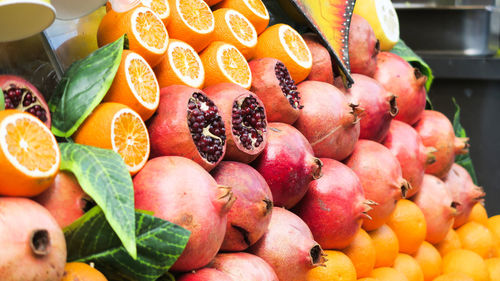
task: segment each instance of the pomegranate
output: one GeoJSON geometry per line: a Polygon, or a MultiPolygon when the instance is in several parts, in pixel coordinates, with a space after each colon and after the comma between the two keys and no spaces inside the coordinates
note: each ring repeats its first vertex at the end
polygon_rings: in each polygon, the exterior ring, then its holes
{"type": "Polygon", "coordinates": [[[279,280],[294,281],[301,281],[306,280],[306,275],[309,270],[318,266],[323,266],[326,261],[324,252],[321,247],[313,238],[313,236],[306,223],[293,213],[283,208],[273,207],[273,213],[269,227],[265,235],[255,244],[249,248],[250,252],[260,257],[268,263],[274,270],[279,280]]]}
{"type": "Polygon", "coordinates": [[[247,281],[279,281],[277,276],[272,267],[260,257],[247,253],[239,252],[241,253],[219,253],[210,265],[211,266],[223,272],[232,277],[234,281],[244,280],[247,281]]]}
{"type": "Polygon", "coordinates": [[[33,199],[42,205],[50,212],[61,228],[68,226],[96,205],[94,201],[83,191],[73,174],[69,172],[59,171],[50,187],[44,192],[33,199]]]}
{"type": "Polygon", "coordinates": [[[371,209],[364,196],[364,192],[359,179],[355,173],[349,168],[338,161],[326,158],[322,158],[323,166],[323,175],[320,179],[310,182],[308,191],[303,199],[295,206],[294,211],[309,227],[316,241],[325,249],[342,249],[346,247],[351,243],[360,227],[366,211],[371,209]]]}
{"type": "Polygon", "coordinates": [[[455,136],[452,124],[446,116],[440,112],[431,110],[425,110],[422,114],[421,118],[414,126],[415,129],[421,137],[424,145],[427,147],[431,147],[434,149],[435,161],[433,164],[427,166],[425,170],[426,173],[434,175],[442,179],[447,175],[453,163],[454,163],[456,154],[464,154],[468,152],[468,146],[467,139],[454,137],[455,136]]]}
{"type": "Polygon", "coordinates": [[[396,96],[389,92],[377,81],[367,76],[360,74],[350,74],[354,81],[354,84],[347,91],[343,86],[343,82],[336,80],[341,83],[339,86],[336,82],[337,87],[344,91],[353,104],[358,104],[360,108],[365,109],[360,122],[360,139],[367,139],[380,142],[385,138],[392,120],[398,113],[398,109],[396,100],[396,96]]]}
{"type": "Polygon", "coordinates": [[[411,187],[407,192],[406,197],[409,198],[416,194],[420,188],[423,179],[425,168],[428,165],[432,164],[435,160],[434,149],[425,147],[420,136],[413,127],[403,122],[396,120],[392,120],[389,131],[383,143],[397,158],[401,166],[403,178],[407,180],[411,187]]]}
{"type": "Polygon", "coordinates": [[[223,159],[226,148],[226,135],[224,122],[217,107],[212,100],[207,97],[201,90],[181,85],[174,85],[161,89],[160,100],[159,106],[155,114],[151,119],[148,126],[148,130],[150,135],[151,153],[153,157],[160,156],[181,156],[189,158],[199,164],[208,171],[212,169],[223,159]]]}
{"type": "Polygon", "coordinates": [[[266,109],[267,120],[270,122],[281,122],[289,124],[293,124],[299,116],[302,106],[300,103],[300,95],[294,82],[284,64],[279,60],[272,58],[262,58],[250,61],[249,64],[252,74],[252,84],[250,90],[256,94],[262,101],[266,109]]]}
{"type": "Polygon", "coordinates": [[[2,250],[0,257],[0,280],[5,281],[11,281],[26,280],[35,281],[58,280],[62,279],[67,256],[65,239],[62,230],[54,219],[47,210],[37,203],[29,199],[24,198],[4,197],[0,197],[0,246],[2,250]]]}
{"type": "Polygon", "coordinates": [[[323,46],[320,42],[320,37],[316,34],[309,33],[302,35],[304,40],[312,54],[313,60],[311,71],[309,75],[305,80],[319,81],[328,83],[333,84],[334,80],[333,68],[332,67],[332,61],[328,49],[323,46]]]}
{"type": "Polygon", "coordinates": [[[323,164],[320,159],[314,157],[312,149],[306,138],[300,132],[290,125],[282,123],[269,123],[268,143],[263,152],[252,164],[260,174],[264,177],[272,192],[273,202],[275,206],[282,206],[289,209],[300,201],[307,191],[309,183],[313,180],[321,177],[321,168],[323,164]]]}
{"type": "Polygon", "coordinates": [[[412,199],[414,203],[418,205],[424,214],[427,226],[427,232],[425,240],[432,244],[442,242],[453,225],[456,212],[457,203],[452,201],[452,197],[447,191],[445,183],[433,175],[425,174],[423,180],[420,190],[412,199]]]}
{"type": "Polygon", "coordinates": [[[230,187],[218,186],[210,174],[193,161],[183,157],[173,156],[163,156],[148,161],[145,166],[133,179],[135,195],[135,208],[153,212],[155,216],[179,225],[192,232],[184,251],[172,267],[172,271],[187,271],[197,269],[206,265],[214,258],[223,242],[227,223],[227,214],[235,200],[230,187]]]}
{"type": "Polygon", "coordinates": [[[49,129],[51,126],[51,118],[48,106],[42,94],[38,90],[38,89],[29,82],[20,77],[12,75],[0,75],[0,89],[2,90],[5,101],[5,109],[15,109],[29,113],[39,118],[49,129]]]}
{"type": "Polygon", "coordinates": [[[181,276],[179,276],[181,277],[175,280],[179,281],[235,281],[228,275],[216,269],[212,268],[202,268],[204,269],[197,270],[190,273],[187,273],[181,276]]]}
{"type": "Polygon", "coordinates": [[[235,84],[227,83],[213,85],[203,90],[211,100],[212,99],[217,106],[224,121],[225,127],[229,131],[226,135],[227,147],[224,159],[247,163],[253,161],[263,150],[267,142],[267,123],[264,106],[258,97],[251,92],[235,84]]]}
{"type": "Polygon", "coordinates": [[[307,139],[310,143],[317,157],[331,158],[340,161],[344,159],[352,152],[360,134],[359,115],[363,112],[357,105],[351,104],[349,102],[342,92],[332,85],[323,82],[311,81],[306,81],[298,84],[298,89],[302,96],[302,102],[304,107],[297,121],[294,125],[307,139]]]}
{"type": "Polygon", "coordinates": [[[374,75],[377,64],[377,55],[380,51],[380,44],[375,35],[374,31],[369,23],[362,17],[356,14],[352,14],[349,30],[349,60],[351,72],[365,75],[371,77],[374,75]]]}
{"type": "Polygon", "coordinates": [[[271,218],[271,212],[273,207],[271,190],[263,177],[252,167],[242,163],[227,161],[223,161],[211,172],[214,178],[219,185],[230,186],[234,195],[237,199],[235,203],[228,214],[227,228],[223,244],[220,250],[227,251],[243,251],[262,237],[267,229],[271,218]]]}
{"type": "Polygon", "coordinates": [[[446,187],[454,202],[458,203],[456,207],[457,212],[454,221],[453,228],[458,228],[467,222],[472,209],[475,204],[481,201],[485,194],[481,187],[477,186],[474,184],[470,175],[467,170],[458,164],[454,163],[444,180],[446,187]]]}
{"type": "Polygon", "coordinates": [[[388,148],[376,142],[368,140],[359,140],[353,152],[346,161],[346,165],[350,167],[358,176],[364,191],[366,199],[371,200],[377,204],[374,208],[366,213],[372,218],[370,219],[363,218],[363,228],[368,231],[375,230],[385,223],[395,208],[397,200],[406,195],[406,192],[409,188],[407,181],[403,179],[400,165],[397,159],[388,148]]]}
{"type": "Polygon", "coordinates": [[[388,52],[380,52],[377,56],[377,63],[376,70],[373,76],[375,80],[379,81],[385,88],[388,91],[397,96],[399,112],[395,119],[412,125],[418,121],[425,108],[426,102],[426,94],[425,85],[428,78],[420,72],[418,68],[414,68],[402,58],[395,54],[388,52]]]}

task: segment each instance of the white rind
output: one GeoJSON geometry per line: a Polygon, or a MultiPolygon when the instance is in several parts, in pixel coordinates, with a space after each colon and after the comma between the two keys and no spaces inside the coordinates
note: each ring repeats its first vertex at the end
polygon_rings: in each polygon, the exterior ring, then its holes
{"type": "Polygon", "coordinates": [[[257,41],[258,36],[256,31],[254,27],[248,19],[243,15],[237,11],[235,10],[228,10],[225,15],[225,21],[234,37],[243,45],[247,47],[251,48],[257,45],[257,41]],[[249,42],[241,40],[231,27],[230,22],[230,16],[232,16],[233,15],[239,17],[242,19],[251,27],[253,35],[252,37],[252,41],[249,42]]]}
{"type": "Polygon", "coordinates": [[[226,71],[224,67],[224,65],[221,59],[223,55],[223,52],[229,49],[235,49],[244,61],[246,61],[245,57],[244,57],[238,49],[232,45],[225,43],[217,50],[217,55],[216,53],[217,60],[217,64],[224,74],[224,75],[230,79],[232,83],[237,84],[244,88],[249,88],[251,85],[252,78],[252,74],[248,65],[247,63],[247,67],[249,72],[249,83],[245,85],[241,85],[236,81],[234,81],[230,75],[226,71]]]}
{"type": "Polygon", "coordinates": [[[190,85],[195,88],[201,87],[204,81],[205,73],[204,67],[202,62],[198,54],[189,44],[183,42],[175,41],[169,43],[168,52],[167,57],[168,55],[169,62],[174,72],[177,76],[182,78],[182,80],[188,81],[187,85],[190,85]],[[200,72],[198,77],[194,80],[189,77],[184,76],[175,66],[172,55],[173,50],[177,47],[181,48],[186,49],[193,53],[200,68],[200,72]]]}
{"type": "Polygon", "coordinates": [[[125,60],[125,74],[127,82],[131,90],[135,97],[142,105],[148,109],[153,110],[157,108],[159,104],[159,91],[160,93],[159,85],[156,79],[156,77],[153,70],[143,57],[133,52],[128,55],[127,56],[125,60]],[[135,59],[140,60],[148,69],[153,76],[155,77],[156,91],[157,94],[154,103],[150,104],[145,102],[136,91],[136,90],[131,81],[131,76],[128,70],[130,66],[132,60],[134,60],[135,59]]]}
{"type": "Polygon", "coordinates": [[[310,52],[309,48],[306,48],[306,49],[308,53],[309,60],[307,61],[303,61],[299,59],[289,47],[287,43],[284,39],[284,33],[289,30],[290,31],[296,34],[303,44],[307,47],[307,45],[300,34],[289,26],[287,25],[281,25],[279,28],[279,36],[280,42],[289,56],[297,63],[304,68],[308,69],[312,67],[312,61],[313,61],[311,52],[310,52]]]}
{"type": "Polygon", "coordinates": [[[164,43],[162,48],[160,49],[150,46],[143,41],[142,39],[139,35],[136,24],[136,20],[140,12],[141,13],[146,13],[151,12],[157,20],[161,23],[161,27],[165,34],[167,34],[167,39],[168,39],[168,34],[166,29],[162,21],[158,15],[150,9],[146,7],[139,7],[134,10],[134,11],[131,18],[132,24],[132,30],[134,34],[136,39],[141,42],[142,45],[152,52],[156,53],[157,54],[161,54],[165,53],[166,50],[168,45],[168,40],[164,43]]]}

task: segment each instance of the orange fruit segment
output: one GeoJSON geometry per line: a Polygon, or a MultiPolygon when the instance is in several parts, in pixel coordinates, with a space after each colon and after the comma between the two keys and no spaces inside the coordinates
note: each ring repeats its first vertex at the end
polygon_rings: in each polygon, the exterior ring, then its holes
{"type": "Polygon", "coordinates": [[[442,258],[439,253],[434,246],[426,241],[424,241],[419,248],[416,254],[413,256],[420,266],[424,275],[424,281],[431,281],[442,273],[442,258]]]}
{"type": "Polygon", "coordinates": [[[170,16],[170,7],[167,0],[142,0],[141,3],[145,6],[149,8],[153,11],[158,14],[159,18],[161,19],[165,26],[167,26],[170,16]]]}
{"type": "Polygon", "coordinates": [[[103,101],[112,102],[117,102],[126,105],[138,113],[144,121],[151,117],[159,105],[160,90],[158,82],[152,69],[146,61],[141,56],[134,52],[125,49],[122,54],[122,59],[116,75],[110,88],[103,101]]]}
{"type": "Polygon", "coordinates": [[[246,89],[250,88],[252,80],[252,76],[250,68],[245,58],[237,48],[230,44],[218,41],[212,43],[201,53],[200,57],[205,69],[206,74],[205,81],[205,87],[220,83],[227,83],[227,82],[236,84],[246,89]]]}
{"type": "Polygon", "coordinates": [[[395,233],[398,238],[399,244],[399,251],[410,255],[415,253],[425,239],[427,230],[426,225],[426,221],[423,213],[417,205],[411,201],[404,199],[402,199],[397,202],[396,207],[386,223],[395,233]]]}
{"type": "Polygon", "coordinates": [[[37,118],[32,115],[15,110],[5,110],[0,112],[0,176],[2,179],[0,182],[0,195],[11,196],[33,196],[39,194],[49,187],[59,170],[60,160],[60,152],[55,138],[47,127],[37,118]]]}
{"type": "Polygon", "coordinates": [[[490,280],[488,271],[487,266],[483,259],[477,254],[469,250],[462,249],[458,249],[450,252],[443,257],[442,267],[443,269],[443,274],[456,273],[462,273],[470,277],[476,281],[488,281],[490,280]]]}
{"type": "Polygon", "coordinates": [[[222,8],[226,8],[233,9],[239,12],[245,16],[252,24],[254,26],[257,33],[258,34],[262,33],[267,27],[269,23],[270,18],[269,13],[264,3],[260,0],[224,0],[216,6],[216,9],[222,8]]]}
{"type": "Polygon", "coordinates": [[[351,281],[357,281],[356,272],[353,264],[349,258],[343,253],[339,251],[325,250],[326,258],[325,266],[319,266],[309,270],[306,277],[306,281],[330,281],[334,280],[351,281]]]}
{"type": "Polygon", "coordinates": [[[96,269],[89,265],[85,263],[77,262],[70,262],[65,265],[63,277],[61,281],[73,281],[77,280],[80,281],[107,281],[107,278],[100,272],[96,269]]]}
{"type": "Polygon", "coordinates": [[[170,39],[169,46],[165,58],[154,68],[159,84],[161,88],[173,85],[183,85],[195,88],[202,88],[205,80],[205,71],[201,60],[197,52],[188,44],[182,41],[174,39],[170,39]]]}
{"type": "Polygon", "coordinates": [[[364,277],[368,277],[373,269],[375,265],[376,255],[376,250],[372,240],[365,230],[360,229],[349,246],[342,250],[351,260],[356,270],[357,276],[359,278],[364,277]]]}
{"type": "Polygon", "coordinates": [[[460,240],[463,249],[465,249],[473,251],[480,255],[483,259],[494,257],[496,254],[496,248],[495,241],[493,236],[487,227],[477,222],[471,221],[473,222],[468,222],[455,230],[460,240]]]}
{"type": "Polygon", "coordinates": [[[399,249],[399,245],[397,237],[395,233],[385,224],[379,228],[373,231],[368,232],[373,242],[376,251],[376,255],[375,268],[380,267],[389,267],[393,266],[394,261],[398,255],[399,249]]]}
{"type": "Polygon", "coordinates": [[[107,149],[111,149],[119,154],[123,159],[131,175],[136,174],[145,164],[149,156],[150,150],[150,145],[148,132],[144,123],[138,114],[127,106],[117,103],[109,102],[105,102],[96,107],[90,116],[83,123],[73,136],[75,142],[81,144],[93,146],[107,149]]]}

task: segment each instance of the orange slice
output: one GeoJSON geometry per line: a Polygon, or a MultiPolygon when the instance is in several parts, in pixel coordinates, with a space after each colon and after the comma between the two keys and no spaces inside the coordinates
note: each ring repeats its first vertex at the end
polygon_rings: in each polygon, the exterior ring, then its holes
{"type": "Polygon", "coordinates": [[[245,57],[248,61],[253,56],[253,52],[257,44],[257,34],[255,29],[248,19],[242,15],[242,14],[235,10],[223,8],[214,12],[215,24],[215,30],[212,38],[215,41],[222,41],[234,45],[245,57]]]}
{"type": "Polygon", "coordinates": [[[185,85],[194,88],[202,89],[205,79],[205,71],[201,60],[197,52],[188,44],[182,41],[174,39],[170,39],[169,46],[167,50],[167,54],[160,64],[157,65],[154,70],[157,76],[159,84],[161,88],[173,85],[185,85]]]}
{"type": "Polygon", "coordinates": [[[303,81],[310,73],[312,65],[312,55],[307,45],[301,35],[290,26],[285,24],[277,24],[268,28],[259,36],[257,46],[254,54],[254,58],[261,58],[270,57],[275,58],[283,62],[289,71],[296,83],[303,81]]]}
{"type": "Polygon", "coordinates": [[[148,132],[144,123],[138,114],[127,106],[117,103],[109,102],[105,102],[96,107],[90,116],[84,122],[73,136],[75,142],[78,143],[107,149],[111,149],[119,154],[123,159],[131,175],[133,175],[140,171],[145,164],[149,156],[150,150],[150,145],[148,132]]]}
{"type": "Polygon", "coordinates": [[[49,187],[59,170],[60,160],[60,152],[55,138],[47,127],[38,119],[32,115],[15,110],[5,110],[0,112],[0,179],[0,195],[11,196],[34,196],[39,194],[49,187]]]}
{"type": "Polygon", "coordinates": [[[267,8],[261,0],[225,0],[215,7],[218,9],[221,8],[228,8],[236,10],[245,16],[252,23],[256,30],[258,34],[262,33],[267,27],[269,23],[270,17],[267,8]]]}
{"type": "Polygon", "coordinates": [[[165,26],[167,26],[170,16],[170,7],[167,0],[141,0],[141,4],[149,8],[153,11],[158,14],[159,18],[161,19],[165,26]]]}
{"type": "Polygon", "coordinates": [[[148,119],[152,116],[159,104],[160,89],[155,75],[152,69],[146,61],[141,56],[134,52],[125,49],[122,54],[122,59],[116,75],[110,88],[103,101],[116,102],[126,105],[138,113],[144,121],[148,119]]]}
{"type": "Polygon", "coordinates": [[[202,0],[168,0],[171,8],[171,19],[167,27],[171,38],[177,39],[186,42],[198,52],[204,49],[209,43],[214,29],[215,23],[213,14],[206,2],[202,0]]]}
{"type": "Polygon", "coordinates": [[[220,83],[227,83],[227,82],[236,84],[246,89],[249,89],[251,85],[252,77],[251,71],[245,58],[237,48],[230,44],[218,41],[212,43],[201,53],[200,57],[203,63],[206,72],[205,83],[205,87],[220,83]]]}
{"type": "Polygon", "coordinates": [[[159,63],[165,54],[167,48],[169,36],[164,24],[157,14],[147,7],[139,6],[125,13],[120,13],[110,10],[102,19],[97,32],[97,39],[99,47],[115,41],[124,34],[128,34],[129,45],[129,49],[141,55],[152,67],[159,63]]]}

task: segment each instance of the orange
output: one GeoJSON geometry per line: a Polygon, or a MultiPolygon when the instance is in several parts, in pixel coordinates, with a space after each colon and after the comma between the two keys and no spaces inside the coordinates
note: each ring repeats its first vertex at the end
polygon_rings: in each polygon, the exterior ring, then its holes
{"type": "Polygon", "coordinates": [[[61,281],[76,281],[74,280],[83,281],[107,281],[107,278],[100,272],[98,270],[87,264],[79,262],[70,262],[65,265],[63,277],[61,281]]]}
{"type": "Polygon", "coordinates": [[[495,256],[496,252],[495,241],[493,236],[487,227],[475,221],[471,221],[463,225],[456,230],[461,242],[462,248],[473,251],[477,253],[484,258],[489,258],[495,256]]]}
{"type": "Polygon", "coordinates": [[[252,23],[256,30],[258,34],[262,33],[267,27],[270,19],[268,11],[264,3],[260,0],[225,0],[215,7],[217,8],[228,8],[236,10],[245,16],[252,23]]]}
{"type": "Polygon", "coordinates": [[[378,281],[380,280],[370,277],[365,277],[367,278],[363,278],[356,280],[359,281],[378,281]]]}
{"type": "Polygon", "coordinates": [[[236,10],[223,8],[225,9],[216,10],[213,14],[215,19],[215,30],[212,39],[215,41],[222,41],[234,45],[245,57],[248,61],[252,56],[257,43],[257,34],[253,26],[248,19],[236,10]]]}
{"type": "Polygon", "coordinates": [[[398,201],[395,209],[386,223],[395,233],[398,238],[399,244],[399,251],[403,253],[412,254],[416,253],[421,244],[425,239],[427,230],[425,217],[420,208],[414,202],[404,199],[398,201]]]}
{"type": "Polygon", "coordinates": [[[329,250],[325,250],[326,258],[325,266],[319,266],[309,270],[306,277],[306,281],[356,281],[356,271],[350,259],[342,252],[329,250]]]}
{"type": "Polygon", "coordinates": [[[152,67],[159,63],[165,54],[167,48],[169,36],[163,23],[157,14],[147,7],[139,6],[125,13],[118,13],[112,10],[107,13],[102,19],[97,32],[97,39],[99,47],[114,42],[124,34],[127,34],[129,43],[129,49],[141,55],[152,67]]]}
{"type": "Polygon", "coordinates": [[[491,259],[486,259],[485,262],[489,272],[490,278],[490,280],[494,281],[495,280],[500,280],[500,258],[489,258],[491,259]]]}
{"type": "Polygon", "coordinates": [[[424,281],[424,276],[421,268],[418,262],[411,256],[407,254],[401,253],[400,253],[395,260],[393,267],[395,269],[401,273],[402,273],[407,277],[408,281],[424,281]]]}
{"type": "Polygon", "coordinates": [[[208,5],[202,0],[168,0],[171,8],[171,18],[167,27],[171,38],[177,39],[186,42],[198,52],[202,51],[210,42],[214,31],[215,23],[213,14],[208,5]]]}
{"type": "Polygon", "coordinates": [[[205,80],[205,71],[201,60],[197,52],[188,44],[182,41],[174,39],[170,39],[170,40],[166,55],[162,61],[154,68],[159,84],[161,88],[173,85],[183,85],[195,88],[202,88],[205,80]]]}
{"type": "Polygon", "coordinates": [[[41,193],[50,186],[59,170],[60,160],[60,153],[58,145],[55,138],[46,125],[33,115],[15,110],[4,110],[0,112],[0,179],[0,196],[24,196],[28,197],[37,195],[41,193]]]}
{"type": "Polygon", "coordinates": [[[307,45],[301,35],[291,27],[285,24],[276,24],[266,29],[263,33],[259,35],[256,50],[255,48],[254,58],[258,59],[259,58],[271,57],[280,60],[286,66],[295,82],[298,83],[304,80],[310,73],[312,65],[312,55],[307,45]]]}
{"type": "MultiPolygon", "coordinates": [[[[160,19],[161,19],[165,26],[169,23],[168,22],[170,14],[170,10],[169,5],[167,0],[141,0],[139,5],[144,6],[150,8],[153,12],[157,13],[160,19]]],[[[112,6],[110,2],[108,2],[110,1],[106,2],[106,12],[109,12],[112,8],[112,6]]]]}
{"type": "Polygon", "coordinates": [[[463,273],[458,272],[454,272],[452,273],[444,274],[439,276],[432,281],[474,281],[474,279],[463,273]]]}
{"type": "Polygon", "coordinates": [[[354,239],[348,247],[342,250],[352,261],[356,270],[357,276],[358,278],[365,277],[369,276],[375,265],[376,255],[376,251],[375,246],[372,240],[365,230],[360,229],[355,236],[354,239]]]}
{"type": "Polygon", "coordinates": [[[440,275],[442,271],[441,267],[442,265],[442,259],[439,253],[433,245],[426,241],[424,241],[415,255],[413,256],[420,266],[424,275],[424,281],[432,281],[436,277],[440,275]]]}
{"type": "Polygon", "coordinates": [[[117,103],[106,102],[101,104],[95,108],[91,115],[86,119],[73,136],[73,138],[76,143],[98,147],[106,149],[111,149],[119,154],[123,159],[129,171],[132,175],[136,174],[145,164],[149,156],[150,150],[149,136],[146,126],[138,114],[127,106],[117,103]]]}
{"type": "Polygon", "coordinates": [[[488,270],[486,264],[482,258],[476,253],[472,251],[463,249],[458,249],[450,252],[446,254],[443,258],[442,266],[443,270],[443,274],[457,272],[465,274],[474,279],[474,281],[490,281],[488,270]]]}
{"type": "Polygon", "coordinates": [[[441,256],[443,256],[449,252],[453,250],[462,248],[462,245],[459,237],[455,230],[451,229],[447,234],[444,240],[439,243],[434,245],[439,252],[440,252],[441,256]]]}
{"type": "Polygon", "coordinates": [[[380,267],[374,269],[371,274],[372,277],[377,278],[377,280],[382,281],[408,281],[408,280],[404,274],[390,267],[380,267]]]}
{"type": "Polygon", "coordinates": [[[396,234],[385,224],[379,228],[375,230],[368,233],[372,240],[376,250],[376,255],[375,268],[380,267],[389,267],[393,266],[394,261],[398,255],[399,249],[399,243],[396,234]]]}
{"type": "Polygon", "coordinates": [[[155,75],[152,69],[146,61],[141,56],[134,52],[127,50],[123,50],[122,59],[112,84],[103,101],[112,102],[117,102],[126,105],[138,113],[144,121],[151,117],[159,105],[160,89],[155,75]]]}
{"type": "Polygon", "coordinates": [[[488,216],[487,212],[485,208],[482,203],[478,202],[473,207],[469,216],[468,221],[475,221],[484,225],[486,225],[487,224],[488,216]]]}
{"type": "Polygon", "coordinates": [[[487,226],[493,236],[497,250],[497,253],[500,254],[498,251],[500,248],[500,215],[495,215],[497,216],[490,217],[487,221],[487,226]]]}
{"type": "Polygon", "coordinates": [[[220,0],[203,0],[210,6],[212,6],[222,1],[220,0]]]}
{"type": "Polygon", "coordinates": [[[246,89],[250,88],[252,80],[252,76],[250,68],[245,58],[237,48],[230,44],[218,41],[217,41],[210,44],[200,55],[201,60],[205,69],[205,87],[221,83],[227,83],[227,82],[236,84],[246,89]]]}

